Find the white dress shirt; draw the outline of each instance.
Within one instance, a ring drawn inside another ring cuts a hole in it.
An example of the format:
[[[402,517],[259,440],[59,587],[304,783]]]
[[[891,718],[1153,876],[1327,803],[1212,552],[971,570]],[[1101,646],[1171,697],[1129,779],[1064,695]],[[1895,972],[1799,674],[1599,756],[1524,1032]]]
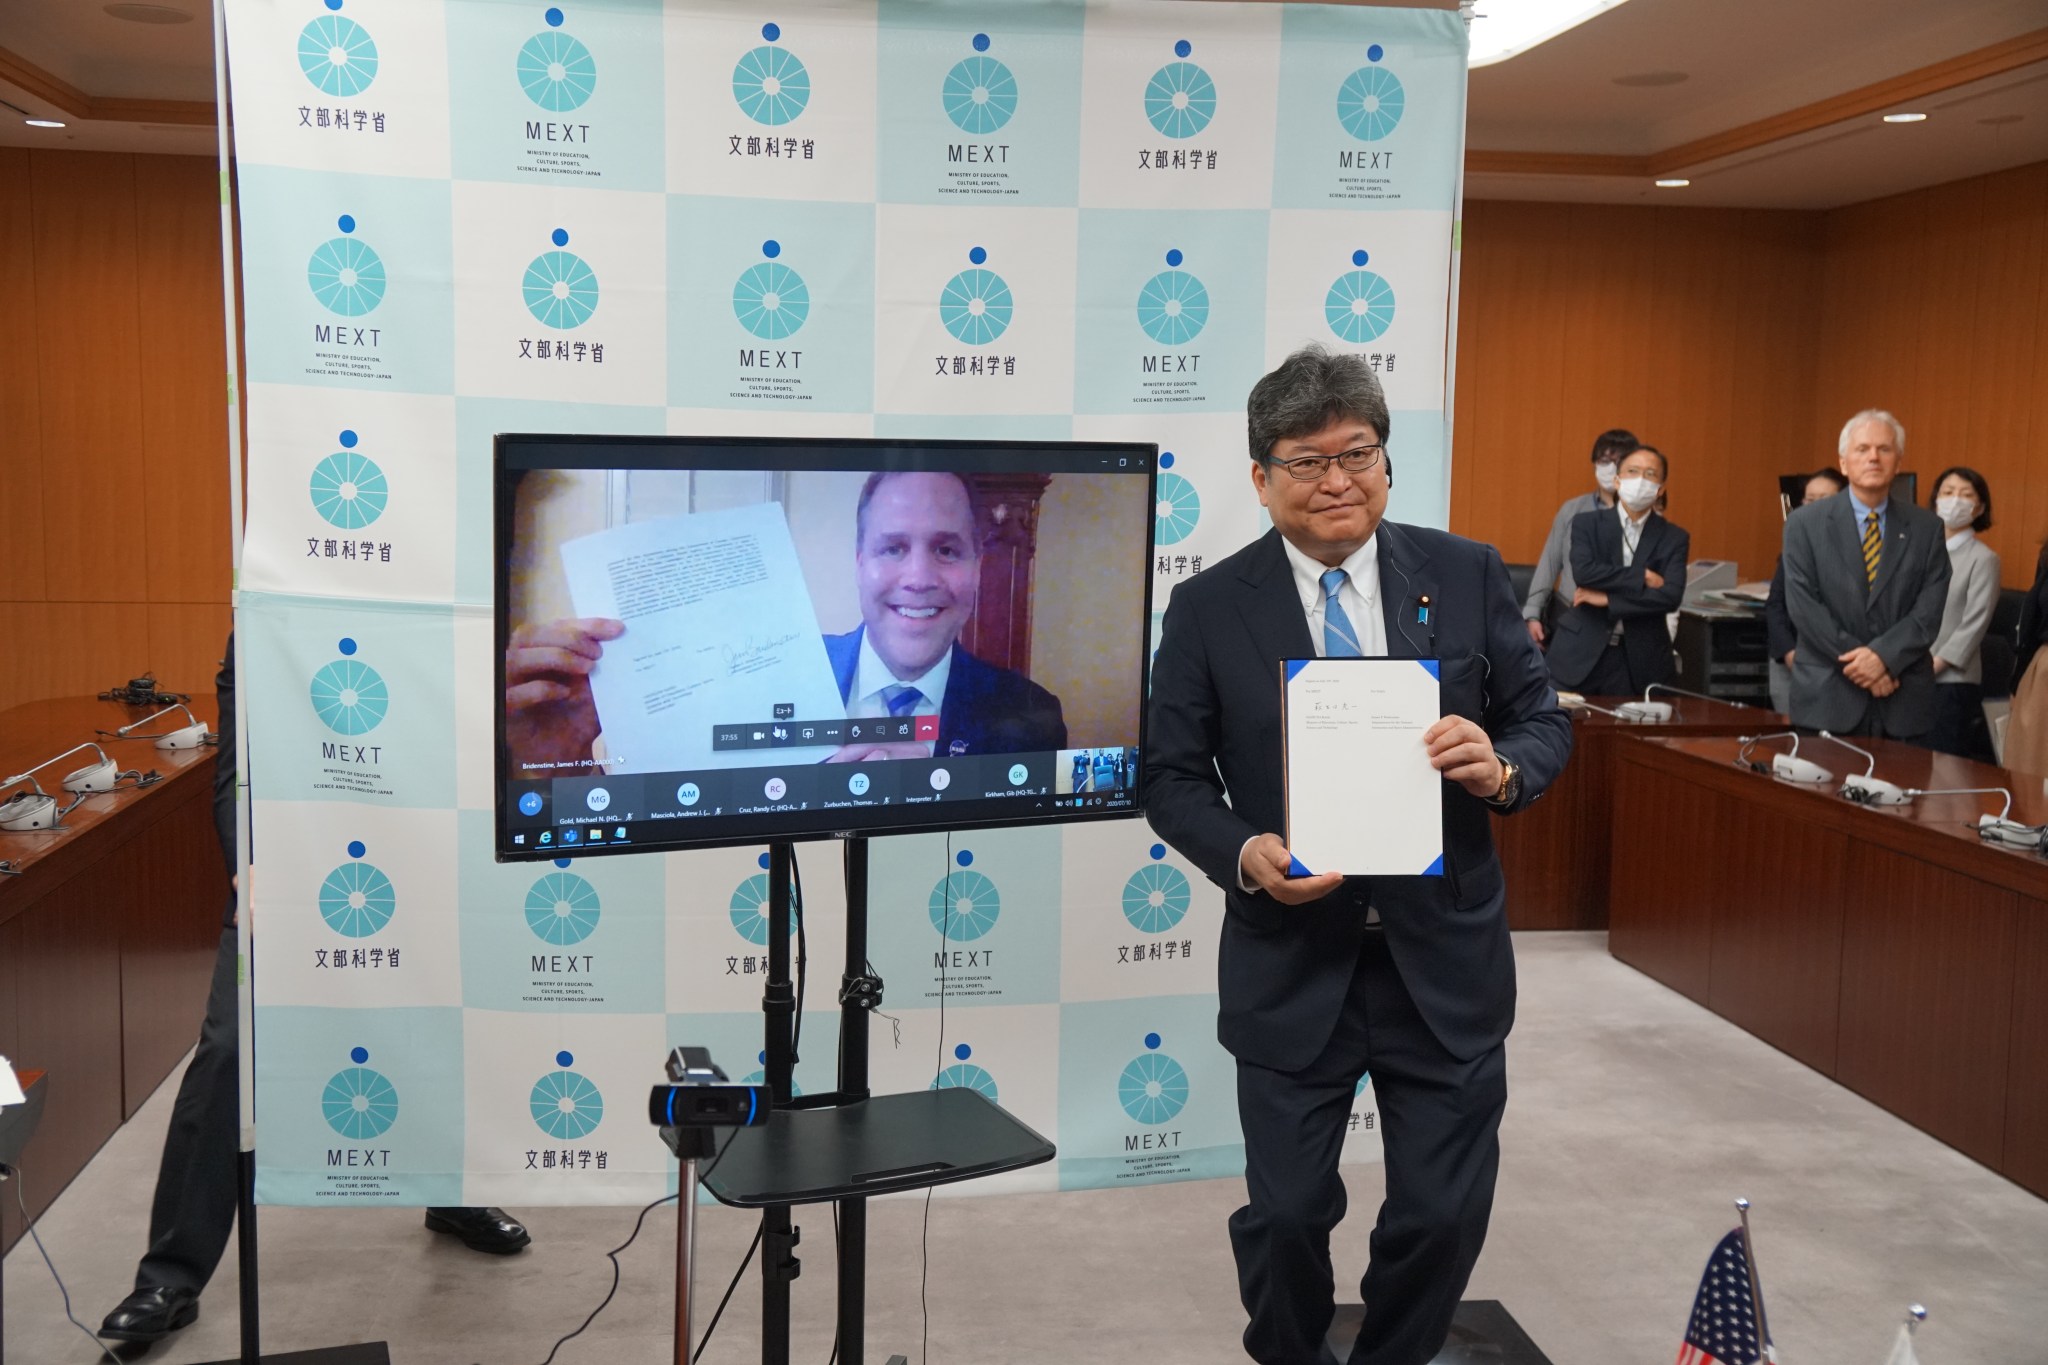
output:
[[[848,718],[872,718],[890,716],[889,705],[882,693],[899,684],[915,687],[924,699],[916,705],[914,714],[938,714],[942,709],[944,696],[950,673],[952,650],[948,649],[933,667],[915,678],[899,678],[879,657],[867,632],[863,630],[855,678],[847,710]],[[928,757],[935,747],[935,741],[923,741]]]
[[[1379,598],[1379,577],[1376,533],[1339,565],[1346,573],[1346,579],[1338,594],[1339,603],[1356,632],[1362,656],[1381,657],[1387,653],[1384,621]],[[1311,638],[1318,657],[1325,654],[1325,595],[1321,580],[1330,567],[1312,558],[1283,538],[1282,542],[1305,613]]]
[[[1338,603],[1355,630],[1362,657],[1384,657],[1387,653],[1385,625],[1380,599],[1376,533],[1340,564],[1347,577],[1337,593]],[[1331,568],[1310,557],[1283,537],[1282,543],[1305,614],[1316,656],[1325,657],[1325,594],[1321,577]],[[1238,874],[1239,889],[1250,895],[1258,889],[1244,877],[1243,853],[1258,836],[1241,846]],[[1376,907],[1368,907],[1367,924],[1378,925],[1379,917]]]

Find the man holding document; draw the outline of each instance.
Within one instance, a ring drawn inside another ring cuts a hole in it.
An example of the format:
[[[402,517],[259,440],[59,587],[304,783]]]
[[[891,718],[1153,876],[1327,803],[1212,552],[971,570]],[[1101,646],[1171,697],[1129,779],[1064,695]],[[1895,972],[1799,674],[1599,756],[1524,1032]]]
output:
[[[1392,481],[1386,398],[1363,358],[1307,347],[1257,383],[1248,401],[1251,479],[1275,529],[1179,588],[1167,609],[1152,676],[1145,810],[1155,830],[1224,888],[1227,907],[1219,955],[1219,1038],[1237,1059],[1249,1202],[1230,1219],[1251,1357],[1268,1365],[1316,1365],[1335,1307],[1328,1235],[1346,1210],[1338,1162],[1354,1087],[1369,1071],[1382,1116],[1387,1185],[1361,1290],[1368,1310],[1349,1365],[1424,1365],[1441,1347],[1484,1238],[1498,1163],[1498,1127],[1506,1099],[1503,1045],[1514,1011],[1514,969],[1488,812],[1513,813],[1541,793],[1565,766],[1572,738],[1496,551],[1451,534],[1383,521]]]
[[[648,771],[709,766],[719,761],[782,762],[788,751],[713,756],[708,725],[692,731],[678,718],[715,696],[723,719],[747,720],[779,700],[805,718],[937,716],[935,736],[909,742],[855,742],[809,755],[828,762],[1060,750],[1067,744],[1060,699],[1017,672],[980,659],[958,642],[977,605],[984,533],[973,487],[957,472],[883,470],[866,478],[855,506],[855,576],[862,622],[842,635],[822,633],[782,509],[771,502],[618,527],[568,542],[560,549],[580,616],[515,627],[506,656],[506,741],[521,769],[589,767],[601,733],[611,770]]]

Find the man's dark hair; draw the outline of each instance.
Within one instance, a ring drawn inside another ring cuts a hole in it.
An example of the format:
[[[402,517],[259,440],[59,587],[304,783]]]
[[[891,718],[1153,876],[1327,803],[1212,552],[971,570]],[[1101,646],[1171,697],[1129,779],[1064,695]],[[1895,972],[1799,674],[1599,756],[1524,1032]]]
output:
[[[1943,470],[1933,481],[1928,499],[1928,505],[1931,511],[1937,502],[1941,486],[1952,476],[1961,477],[1973,487],[1978,504],[1978,514],[1969,525],[1971,529],[1980,533],[1989,529],[1992,524],[1992,506],[1987,480],[1973,468],[1962,466],[1952,466]]]
[[[1640,443],[1631,431],[1617,428],[1603,432],[1596,439],[1592,447],[1591,460],[1595,464],[1611,462],[1618,464],[1625,457],[1640,447]]]
[[[868,476],[861,489],[856,506],[856,555],[864,549],[866,518],[872,498],[883,483],[892,478],[911,473],[939,473],[958,480],[966,494],[971,522],[970,543],[976,555],[981,554],[986,532],[981,499],[972,479],[955,471],[896,470],[878,470]]]
[[[1847,489],[1849,480],[1836,468],[1829,467],[1817,470],[1807,476],[1806,482],[1811,482],[1814,478],[1823,479],[1831,482],[1838,493]]]
[[[1353,353],[1333,353],[1314,343],[1295,352],[1255,384],[1247,400],[1248,444],[1252,460],[1264,464],[1270,461],[1272,449],[1279,441],[1310,436],[1340,421],[1355,420],[1373,428],[1383,444],[1390,438],[1390,422],[1384,391],[1363,356]]]
[[[1658,448],[1645,443],[1636,445],[1621,458],[1625,460],[1630,455],[1641,453],[1651,454],[1657,458],[1660,466],[1659,484],[1668,482],[1669,472],[1669,461],[1665,454]]]

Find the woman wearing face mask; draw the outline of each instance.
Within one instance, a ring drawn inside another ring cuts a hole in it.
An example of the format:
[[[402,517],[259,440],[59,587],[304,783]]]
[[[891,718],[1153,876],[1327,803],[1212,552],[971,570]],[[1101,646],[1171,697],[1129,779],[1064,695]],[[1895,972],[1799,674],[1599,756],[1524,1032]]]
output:
[[[1571,566],[1576,585],[1571,608],[1559,619],[1547,660],[1556,685],[1599,696],[1639,696],[1650,683],[1668,680],[1675,672],[1667,617],[1683,600],[1690,534],[1665,519],[1656,509],[1668,478],[1668,461],[1655,447],[1641,446],[1619,462],[1615,508],[1582,513],[1570,526]]]
[[[1559,607],[1569,606],[1575,586],[1571,568],[1570,529],[1574,520],[1584,512],[1614,507],[1619,461],[1639,445],[1633,434],[1621,428],[1603,432],[1595,441],[1591,456],[1596,490],[1567,499],[1557,511],[1532,574],[1523,612],[1531,638],[1541,647],[1547,640],[1546,621],[1555,598]]]
[[[1935,720],[1927,741],[1933,749],[1989,763],[1995,761],[1983,708],[1981,645],[2000,591],[2000,557],[1976,537],[1992,525],[1989,488],[1981,473],[1966,467],[1950,467],[1937,477],[1929,504],[1946,525],[1951,577],[1939,633],[1931,651],[1936,684]]]

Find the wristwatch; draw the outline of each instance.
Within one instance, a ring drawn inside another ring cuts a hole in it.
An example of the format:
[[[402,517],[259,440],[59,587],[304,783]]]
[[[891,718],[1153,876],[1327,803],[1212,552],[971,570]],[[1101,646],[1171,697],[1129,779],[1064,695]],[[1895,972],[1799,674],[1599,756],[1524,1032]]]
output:
[[[1503,808],[1512,804],[1520,794],[1521,786],[1521,771],[1518,765],[1510,761],[1502,759],[1502,779],[1499,787],[1493,795],[1484,799],[1488,805]]]

